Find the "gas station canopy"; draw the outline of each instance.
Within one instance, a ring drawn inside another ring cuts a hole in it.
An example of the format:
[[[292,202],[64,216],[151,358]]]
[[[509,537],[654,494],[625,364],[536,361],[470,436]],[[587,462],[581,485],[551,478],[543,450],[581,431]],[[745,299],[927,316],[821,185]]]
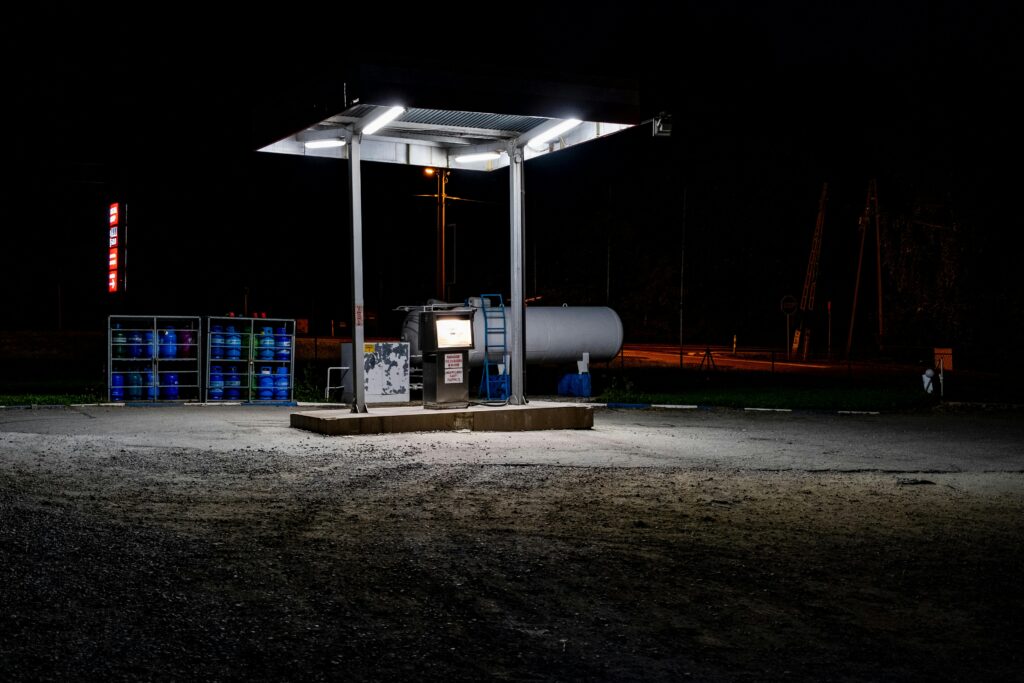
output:
[[[363,160],[406,165],[484,171],[508,167],[510,146],[519,146],[526,160],[618,132],[652,117],[642,107],[634,75],[627,78],[606,69],[558,67],[542,55],[534,55],[532,68],[527,53],[503,60],[494,55],[473,60],[429,60],[418,53],[389,62],[357,57],[350,63],[331,66],[332,78],[310,82],[302,91],[281,92],[273,101],[275,109],[291,111],[285,118],[275,114],[277,134],[266,134],[259,151],[347,159],[352,134],[360,134]],[[389,111],[390,121],[378,118]],[[302,107],[299,102],[319,103]]]
[[[355,133],[362,132],[362,159],[366,161],[467,170],[488,171],[509,166],[509,147],[521,147],[526,160],[624,130],[633,124],[581,120],[568,115],[564,118],[401,107],[396,105],[354,104],[343,111],[284,139],[263,147],[258,151],[347,159],[347,144]],[[393,115],[377,129],[374,125],[376,120]]]
[[[510,276],[509,319],[509,404],[524,405],[524,303],[523,288],[524,255],[523,170],[525,161],[618,132],[639,123],[637,93],[629,88],[570,80],[523,80],[520,73],[479,67],[458,74],[432,70],[360,65],[355,69],[353,82],[344,81],[340,111],[262,147],[258,151],[348,160],[349,174],[349,199],[351,208],[353,349],[363,348],[364,332],[361,161],[464,170],[489,171],[509,167]],[[366,412],[362,364],[354,361],[352,371],[354,394],[352,412]],[[667,135],[671,125],[653,117],[655,135]]]

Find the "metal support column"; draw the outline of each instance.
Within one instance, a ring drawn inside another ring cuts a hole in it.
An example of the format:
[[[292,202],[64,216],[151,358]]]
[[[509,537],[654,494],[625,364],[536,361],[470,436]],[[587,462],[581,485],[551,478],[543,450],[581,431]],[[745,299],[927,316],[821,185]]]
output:
[[[364,341],[364,305],[363,282],[361,184],[360,153],[361,133],[350,136],[348,148],[351,214],[352,276],[352,300],[353,304],[352,323],[353,340],[351,369],[353,385],[352,413],[366,413],[364,382],[364,369],[362,361],[362,353]]]
[[[510,366],[509,370],[511,387],[509,398],[509,404],[522,405],[526,403],[524,392],[524,297],[524,237],[525,233],[523,215],[523,149],[514,145],[509,148],[510,196],[510,255],[511,293],[508,310],[510,315],[509,338]]]

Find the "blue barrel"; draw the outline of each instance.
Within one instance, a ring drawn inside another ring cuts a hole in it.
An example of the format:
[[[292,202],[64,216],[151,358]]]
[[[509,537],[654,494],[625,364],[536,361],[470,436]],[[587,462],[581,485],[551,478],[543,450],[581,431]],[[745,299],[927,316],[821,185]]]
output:
[[[229,400],[240,400],[241,380],[239,375],[237,366],[232,365],[228,367],[224,375],[224,388],[225,398]]]
[[[275,359],[285,361],[290,360],[291,352],[291,337],[288,333],[286,327],[278,327],[275,332],[276,345],[275,346]]]
[[[221,366],[211,366],[209,378],[209,391],[208,396],[210,401],[219,401],[224,399],[224,379]]]
[[[113,358],[124,358],[127,353],[127,336],[120,323],[114,323],[111,335],[111,353]]]
[[[168,372],[163,374],[162,381],[162,385],[160,388],[161,397],[168,400],[177,400],[179,395],[178,388],[179,381],[177,373],[172,373]]]
[[[128,352],[127,356],[130,358],[138,358],[143,357],[142,345],[143,339],[141,332],[136,330],[134,330],[127,334]]]
[[[112,373],[110,383],[110,401],[123,401],[125,396],[124,387],[125,379],[123,373]]]
[[[241,358],[241,335],[238,333],[233,325],[227,325],[225,336],[226,351],[225,358],[232,360],[237,360]]]
[[[272,400],[274,396],[274,377],[270,367],[261,367],[257,382],[258,390],[258,396],[259,400]]]
[[[272,327],[263,327],[259,340],[259,354],[258,358],[261,360],[274,360],[275,340]]]
[[[224,349],[225,339],[223,333],[223,329],[221,325],[212,325],[210,333],[210,359],[222,359],[224,356]]]
[[[127,396],[129,400],[140,400],[142,395],[142,376],[140,372],[133,370],[127,374]]]
[[[275,400],[289,400],[290,379],[289,370],[287,367],[277,367],[274,382],[275,386],[274,393]]]
[[[148,400],[157,400],[157,388],[154,379],[154,373],[150,368],[142,372],[143,378],[143,383],[146,388],[145,393]]]
[[[159,358],[163,358],[172,359],[177,357],[178,349],[177,334],[173,326],[168,326],[160,332]]]
[[[143,332],[143,343],[141,349],[141,356],[148,359],[157,358],[159,354],[158,346],[153,331],[148,330]]]

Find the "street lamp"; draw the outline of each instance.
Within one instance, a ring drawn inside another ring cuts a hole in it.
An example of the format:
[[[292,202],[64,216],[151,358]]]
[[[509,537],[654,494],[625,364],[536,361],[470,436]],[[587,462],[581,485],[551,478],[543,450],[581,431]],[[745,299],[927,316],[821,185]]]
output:
[[[436,203],[437,207],[437,232],[436,255],[436,281],[435,285],[437,300],[446,301],[446,212],[447,198],[446,187],[450,174],[450,170],[427,168],[423,170],[425,175],[435,177],[437,181]]]

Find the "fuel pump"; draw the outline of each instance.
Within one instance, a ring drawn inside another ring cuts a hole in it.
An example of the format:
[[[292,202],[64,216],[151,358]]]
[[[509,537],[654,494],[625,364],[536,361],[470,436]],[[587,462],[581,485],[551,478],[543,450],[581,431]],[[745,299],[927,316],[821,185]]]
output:
[[[458,308],[444,311],[424,311],[421,315],[419,330],[419,339],[423,360],[423,405],[425,409],[447,409],[469,407],[469,351],[474,347],[473,320],[475,308]]]

